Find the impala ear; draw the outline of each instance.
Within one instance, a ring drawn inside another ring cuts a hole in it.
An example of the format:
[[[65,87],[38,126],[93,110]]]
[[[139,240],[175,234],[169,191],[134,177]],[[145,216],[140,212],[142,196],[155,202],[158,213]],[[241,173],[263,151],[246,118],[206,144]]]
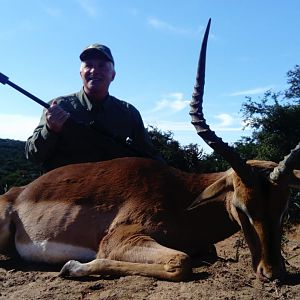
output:
[[[207,203],[218,197],[225,192],[226,192],[231,189],[232,189],[233,184],[232,183],[232,177],[231,175],[233,171],[231,169],[230,171],[225,173],[227,174],[221,178],[213,183],[203,190],[200,194],[192,203],[187,209],[187,210],[191,210]]]
[[[297,189],[300,189],[300,170],[294,170],[289,183],[289,186]]]

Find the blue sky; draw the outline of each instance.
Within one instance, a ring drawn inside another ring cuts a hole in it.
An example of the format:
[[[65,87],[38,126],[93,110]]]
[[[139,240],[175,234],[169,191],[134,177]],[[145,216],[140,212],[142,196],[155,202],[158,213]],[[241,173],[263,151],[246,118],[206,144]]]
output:
[[[253,0],[249,1],[237,0],[188,0],[184,1],[170,0],[27,0],[0,0],[0,71],[9,77],[11,81],[21,86],[45,101],[77,91],[82,87],[79,72],[79,54],[85,46],[97,42],[105,44],[111,48],[116,64],[117,75],[109,90],[111,94],[136,106],[141,113],[145,124],[154,126],[163,131],[172,131],[175,138],[183,145],[195,143],[207,150],[190,123],[189,108],[188,103],[192,94],[199,51],[204,29],[209,18],[213,18],[208,48],[206,82],[204,101],[205,116],[212,129],[225,141],[231,143],[250,133],[242,130],[240,108],[247,95],[256,99],[269,89],[276,91],[286,89],[286,72],[299,63],[300,44],[299,21],[300,0],[277,1],[273,0]],[[38,123],[43,108],[8,86],[0,85],[0,138],[26,140]]]

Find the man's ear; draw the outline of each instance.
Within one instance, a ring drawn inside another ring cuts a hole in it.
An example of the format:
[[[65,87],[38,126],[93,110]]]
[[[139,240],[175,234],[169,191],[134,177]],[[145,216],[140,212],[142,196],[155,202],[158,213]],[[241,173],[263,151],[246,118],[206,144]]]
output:
[[[112,73],[112,77],[111,81],[113,81],[116,75],[116,71],[114,69]]]

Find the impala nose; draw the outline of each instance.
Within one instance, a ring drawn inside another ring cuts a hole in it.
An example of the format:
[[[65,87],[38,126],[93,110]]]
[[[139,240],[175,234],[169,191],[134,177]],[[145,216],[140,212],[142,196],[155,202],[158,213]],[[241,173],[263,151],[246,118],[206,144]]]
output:
[[[264,262],[260,262],[257,268],[256,274],[259,279],[264,282],[277,279],[281,280],[284,278],[286,271],[284,262],[283,261],[279,263],[274,265],[271,265],[267,264]]]

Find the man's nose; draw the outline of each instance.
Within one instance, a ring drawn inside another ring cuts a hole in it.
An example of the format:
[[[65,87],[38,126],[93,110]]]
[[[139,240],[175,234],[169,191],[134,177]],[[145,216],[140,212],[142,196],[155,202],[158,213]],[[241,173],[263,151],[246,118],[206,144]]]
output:
[[[100,68],[97,66],[93,66],[90,70],[91,73],[94,74],[98,74],[100,72]]]

